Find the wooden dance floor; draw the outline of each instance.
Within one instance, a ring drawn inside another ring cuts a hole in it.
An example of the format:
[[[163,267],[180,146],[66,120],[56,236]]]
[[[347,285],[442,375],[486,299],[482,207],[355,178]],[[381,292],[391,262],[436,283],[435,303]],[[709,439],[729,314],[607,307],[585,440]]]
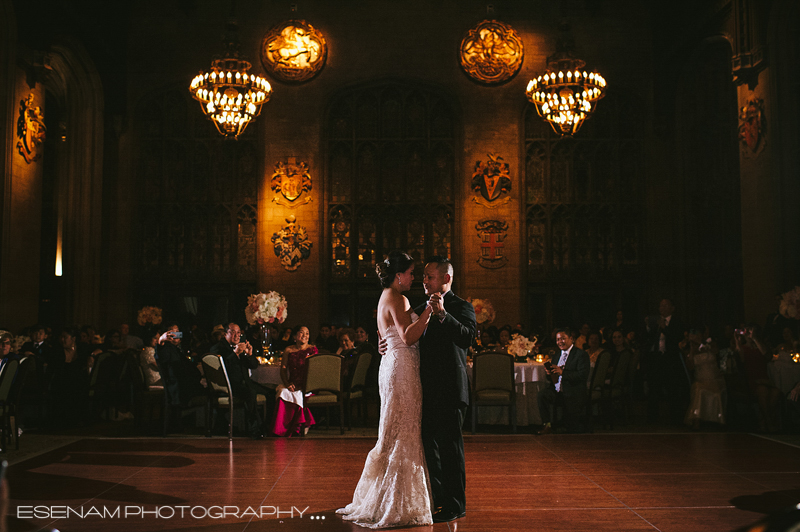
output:
[[[692,434],[492,435],[465,435],[468,510],[465,519],[413,530],[504,531],[597,531],[601,530],[728,531],[753,523],[770,511],[800,503],[800,448],[749,434]],[[366,530],[342,521],[333,511],[349,502],[374,438],[324,438],[252,440],[219,438],[143,439],[84,439],[13,465],[8,474],[11,492],[10,531],[56,528],[62,532],[79,531],[315,531]]]

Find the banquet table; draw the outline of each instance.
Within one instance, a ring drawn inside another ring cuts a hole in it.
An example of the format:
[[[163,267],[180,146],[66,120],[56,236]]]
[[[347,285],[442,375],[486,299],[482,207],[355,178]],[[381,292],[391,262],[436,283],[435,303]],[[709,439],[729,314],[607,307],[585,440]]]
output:
[[[780,390],[783,395],[788,394],[797,383],[800,382],[800,363],[794,363],[788,353],[781,352],[776,360],[769,362],[768,367],[768,374],[770,379]]]
[[[541,417],[539,411],[537,393],[549,382],[543,363],[534,362],[514,363],[516,390],[516,414],[518,426],[541,425]],[[477,420],[479,424],[509,424],[508,408],[497,406],[481,406],[478,410]],[[467,369],[470,382],[472,379],[472,366],[470,362]]]
[[[277,364],[261,364],[256,368],[251,370],[250,373],[251,379],[261,384],[274,385],[280,385],[282,382],[280,371],[281,365]]]

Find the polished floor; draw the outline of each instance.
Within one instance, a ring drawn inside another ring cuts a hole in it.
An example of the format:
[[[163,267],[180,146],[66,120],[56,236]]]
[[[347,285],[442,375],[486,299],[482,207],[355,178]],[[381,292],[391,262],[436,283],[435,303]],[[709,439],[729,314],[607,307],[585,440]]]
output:
[[[731,531],[755,522],[769,512],[800,502],[800,447],[745,433],[685,433],[681,434],[489,435],[465,435],[468,511],[464,519],[413,530],[504,531],[600,531],[604,530]],[[341,521],[333,511],[348,503],[374,438],[325,438],[250,440],[183,438],[80,439],[11,465],[8,472],[11,494],[9,531],[57,529],[61,532],[187,530],[212,531],[336,531],[365,529]]]

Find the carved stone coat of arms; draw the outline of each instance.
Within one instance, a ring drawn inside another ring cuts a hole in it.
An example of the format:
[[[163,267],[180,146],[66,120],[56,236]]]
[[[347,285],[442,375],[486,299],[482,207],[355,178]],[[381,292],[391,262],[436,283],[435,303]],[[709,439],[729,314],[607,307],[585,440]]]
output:
[[[30,163],[41,158],[42,154],[40,148],[45,139],[46,133],[46,129],[43,116],[40,107],[33,106],[34,94],[29,94],[27,98],[20,101],[20,115],[17,124],[17,136],[19,139],[17,143],[18,152],[22,155],[26,162]]]
[[[472,197],[473,201],[486,207],[493,208],[508,202],[512,184],[509,175],[509,164],[502,162],[503,158],[490,153],[488,161],[476,161],[472,177],[471,186],[476,195]]]
[[[275,170],[272,176],[271,184],[271,188],[276,194],[273,201],[283,206],[294,207],[305,204],[311,201],[309,193],[312,187],[311,178],[309,171],[308,164],[304,162],[297,162],[295,157],[289,157],[286,162],[280,161],[275,164]]]
[[[288,271],[294,271],[299,268],[303,260],[309,258],[311,250],[313,244],[309,240],[308,234],[306,228],[297,225],[295,216],[291,215],[286,219],[287,225],[283,227],[277,232],[273,233],[271,239],[274,249],[275,254],[279,259],[284,268]]]

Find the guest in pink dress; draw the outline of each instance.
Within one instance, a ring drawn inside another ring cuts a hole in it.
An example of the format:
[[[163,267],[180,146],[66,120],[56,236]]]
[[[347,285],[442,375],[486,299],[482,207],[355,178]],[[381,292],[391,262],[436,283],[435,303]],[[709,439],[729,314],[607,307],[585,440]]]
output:
[[[304,397],[303,390],[305,386],[307,369],[306,358],[311,355],[317,354],[317,347],[308,344],[310,335],[307,327],[303,326],[296,329],[295,344],[286,348],[283,353],[281,367],[281,376],[283,383],[277,390],[277,403],[275,411],[274,433],[278,436],[288,436],[306,433],[309,427],[315,423],[310,410],[304,406]]]

